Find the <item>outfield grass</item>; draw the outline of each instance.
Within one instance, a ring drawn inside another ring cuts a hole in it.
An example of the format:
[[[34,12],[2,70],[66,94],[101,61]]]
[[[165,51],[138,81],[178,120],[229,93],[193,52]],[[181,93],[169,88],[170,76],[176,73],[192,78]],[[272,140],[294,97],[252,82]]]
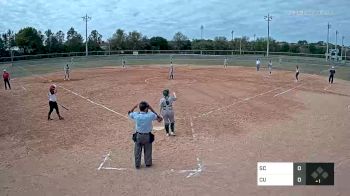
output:
[[[73,58],[73,64],[71,61],[71,57],[51,58],[33,60],[15,61],[12,66],[2,63],[0,66],[2,69],[6,68],[12,75],[12,77],[17,77],[30,76],[34,74],[42,74],[59,71],[63,72],[63,68],[68,62],[72,69],[77,68],[88,68],[108,66],[121,66],[122,59],[125,58],[127,66],[138,65],[163,64],[165,66],[169,66],[170,60],[170,55],[166,54],[154,54],[156,55],[120,56],[122,55],[102,56],[76,57]],[[273,69],[287,70],[294,71],[296,65],[299,65],[301,73],[305,73],[316,74],[326,76],[328,75],[329,64],[325,60],[320,58],[287,56],[270,56],[273,63]],[[223,66],[224,56],[194,55],[173,55],[173,63],[176,64],[203,65],[214,65]],[[263,67],[266,67],[268,60],[266,57],[251,55],[236,55],[232,56],[228,55],[228,66],[240,66],[255,67],[255,60],[260,57]],[[336,78],[340,78],[346,80],[350,80],[350,66],[336,66]],[[26,69],[21,69],[22,67]]]

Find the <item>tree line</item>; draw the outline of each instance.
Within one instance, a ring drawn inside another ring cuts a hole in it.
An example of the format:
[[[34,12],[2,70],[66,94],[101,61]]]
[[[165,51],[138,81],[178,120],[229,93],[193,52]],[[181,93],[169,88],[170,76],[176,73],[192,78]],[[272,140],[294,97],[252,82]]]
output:
[[[229,40],[225,37],[219,36],[212,39],[195,39],[191,40],[181,32],[177,32],[171,40],[158,36],[149,38],[136,31],[128,32],[118,28],[115,33],[108,39],[102,41],[102,35],[96,30],[92,30],[87,39],[89,51],[118,50],[233,50],[254,51],[266,51],[267,38],[259,38],[252,40],[246,36]],[[49,29],[43,32],[32,27],[26,27],[15,33],[11,30],[0,35],[0,56],[5,57],[11,55],[9,50],[16,47],[20,50],[15,50],[15,55],[41,54],[52,53],[75,52],[85,52],[85,41],[82,35],[80,34],[72,27],[65,33],[63,31],[53,32]],[[270,52],[277,52],[305,53],[316,54],[324,54],[326,51],[326,44],[322,41],[315,43],[309,43],[305,40],[301,40],[296,43],[281,42],[270,38]],[[329,47],[335,47],[331,43]]]

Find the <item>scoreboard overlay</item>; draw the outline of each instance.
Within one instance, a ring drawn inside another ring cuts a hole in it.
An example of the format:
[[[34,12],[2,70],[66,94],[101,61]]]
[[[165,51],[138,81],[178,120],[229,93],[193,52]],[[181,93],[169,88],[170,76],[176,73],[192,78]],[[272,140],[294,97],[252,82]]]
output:
[[[257,162],[257,186],[283,186],[306,185],[334,185],[334,163],[325,163],[303,162]]]

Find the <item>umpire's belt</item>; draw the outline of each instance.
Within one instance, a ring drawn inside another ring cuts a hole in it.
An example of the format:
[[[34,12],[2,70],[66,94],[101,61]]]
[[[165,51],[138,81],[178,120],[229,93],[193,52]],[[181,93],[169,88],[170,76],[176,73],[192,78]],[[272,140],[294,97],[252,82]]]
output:
[[[138,134],[145,135],[151,134],[149,133],[151,132],[145,133],[135,132]]]

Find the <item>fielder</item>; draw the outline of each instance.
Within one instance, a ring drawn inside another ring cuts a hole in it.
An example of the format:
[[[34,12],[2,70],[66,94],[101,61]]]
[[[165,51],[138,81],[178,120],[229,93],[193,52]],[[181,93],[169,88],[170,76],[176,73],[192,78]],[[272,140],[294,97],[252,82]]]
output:
[[[298,82],[299,71],[299,67],[300,66],[296,65],[296,73],[295,78],[296,76],[296,82]]]
[[[53,120],[50,116],[54,109],[55,109],[58,116],[60,120],[61,120],[65,119],[60,115],[57,102],[57,98],[56,96],[57,92],[56,85],[51,85],[49,91],[48,95],[49,105],[50,110],[49,111],[48,116],[48,120]]]
[[[169,80],[172,79],[174,79],[174,68],[172,62],[171,63],[169,70]]]
[[[173,96],[169,96],[169,92],[170,93],[168,89],[166,89],[163,91],[163,95],[164,97],[160,99],[160,113],[162,116],[164,120],[164,124],[166,132],[166,134],[168,137],[170,133],[171,136],[175,136],[175,121],[173,108],[172,106],[173,102],[177,100],[175,92],[174,91]],[[170,125],[170,129],[171,129],[169,133],[169,123]]]
[[[329,71],[330,75],[329,76],[329,83],[333,84],[333,81],[335,73],[335,68],[333,65]]]
[[[122,68],[126,68],[126,62],[124,58],[122,60]]]
[[[227,68],[227,57],[225,57],[224,62],[224,68]]]
[[[272,60],[270,60],[268,64],[269,73],[271,76],[272,68]]]
[[[67,63],[65,67],[64,65],[64,80],[70,80],[70,68],[68,64]]]
[[[258,72],[260,68],[260,62],[261,64],[259,57],[256,61],[256,68]]]

